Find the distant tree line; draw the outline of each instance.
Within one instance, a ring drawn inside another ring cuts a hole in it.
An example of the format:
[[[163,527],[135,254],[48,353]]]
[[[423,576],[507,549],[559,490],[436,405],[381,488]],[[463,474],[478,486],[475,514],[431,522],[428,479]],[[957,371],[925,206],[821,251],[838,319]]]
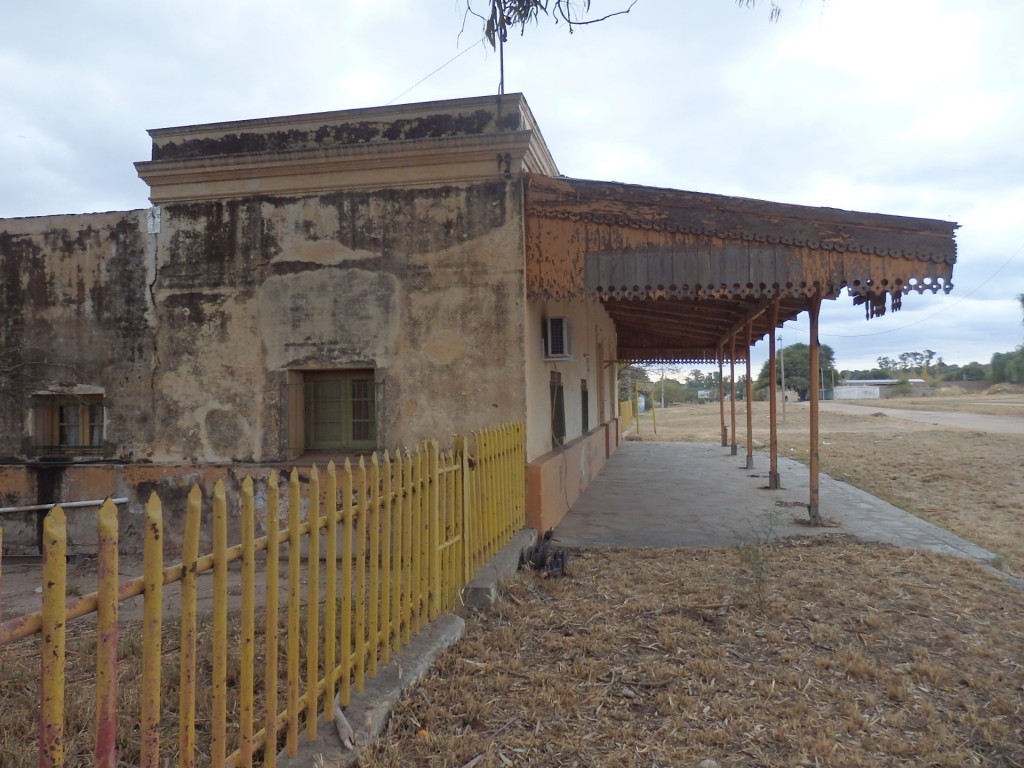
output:
[[[881,356],[876,359],[877,367],[863,370],[836,369],[834,352],[830,346],[822,344],[819,349],[819,376],[822,389],[832,389],[836,382],[876,379],[903,380],[918,377],[930,382],[985,381],[1024,385],[1024,344],[1018,346],[1014,351],[994,354],[988,364],[973,361],[964,365],[947,364],[936,351],[928,349],[898,353],[895,357]],[[655,382],[642,366],[630,365],[621,367],[619,378],[619,400],[631,400],[637,381],[645,394],[649,393],[657,404],[673,405],[706,399],[717,400],[719,388],[719,372],[705,373],[699,369],[692,369],[682,381],[666,377]],[[807,400],[810,392],[810,348],[807,344],[797,343],[781,349],[776,357],[776,382],[781,389],[784,368],[786,389],[797,392],[800,400]],[[755,399],[768,399],[770,361],[765,361],[754,384]],[[744,399],[746,391],[746,377],[737,378],[736,393],[738,399]],[[1024,292],[1016,297],[1024,313]]]
[[[653,399],[655,404],[668,406],[683,403],[693,403],[711,399],[717,399],[719,387],[718,372],[705,373],[699,369],[692,369],[681,382],[675,377],[664,377],[653,380],[649,371],[638,365],[629,365],[619,368],[619,401],[632,400],[634,391],[634,386],[639,383],[641,392]]]
[[[990,365],[990,375],[993,383],[1010,383],[1024,386],[1024,345],[1018,345],[1014,352],[994,353]],[[1017,295],[1016,299],[1020,305],[1023,314],[1024,312],[1024,292]]]
[[[1024,345],[1019,345],[1014,351],[995,353],[988,364],[973,361],[964,365],[946,364],[941,356],[931,349],[901,353],[894,358],[885,356],[877,358],[878,367],[870,370],[842,370],[841,375],[845,380],[923,378],[931,382],[988,381],[994,384],[1005,383],[1024,385]],[[1024,313],[1024,292],[1015,297]]]
[[[922,351],[903,352],[895,357],[884,356],[877,358],[877,368],[861,370],[842,370],[840,374],[843,380],[889,379],[894,380],[920,378],[933,382],[946,381],[974,381],[987,380],[989,376],[989,366],[973,361],[964,365],[948,364],[934,350],[926,349]]]

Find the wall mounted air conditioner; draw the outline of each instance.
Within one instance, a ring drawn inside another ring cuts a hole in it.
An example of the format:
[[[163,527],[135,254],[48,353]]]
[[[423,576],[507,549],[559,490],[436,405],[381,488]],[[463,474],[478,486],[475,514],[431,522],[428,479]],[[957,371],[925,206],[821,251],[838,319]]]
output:
[[[544,339],[544,358],[550,360],[570,359],[572,355],[572,342],[571,327],[567,318],[553,317],[544,319],[543,335]]]

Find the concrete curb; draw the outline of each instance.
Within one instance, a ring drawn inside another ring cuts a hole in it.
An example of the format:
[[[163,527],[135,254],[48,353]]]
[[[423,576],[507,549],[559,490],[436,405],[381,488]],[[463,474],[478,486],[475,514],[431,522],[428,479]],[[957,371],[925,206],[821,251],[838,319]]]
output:
[[[440,653],[461,638],[465,629],[465,621],[460,617],[449,614],[440,617],[426,627],[380,671],[375,678],[367,679],[364,691],[353,694],[344,714],[355,734],[356,750],[349,750],[344,747],[333,723],[320,721],[316,740],[301,742],[297,755],[288,758],[283,750],[278,759],[278,765],[284,768],[310,768],[321,764],[327,768],[340,768],[358,763],[359,747],[369,744],[383,731],[391,710],[405,692],[427,673]]]
[[[525,528],[514,534],[509,542],[487,563],[481,568],[462,592],[462,601],[465,606],[475,608],[484,608],[492,606],[497,600],[501,584],[514,576],[518,569],[521,556],[525,548],[537,543],[537,531],[532,528]]]

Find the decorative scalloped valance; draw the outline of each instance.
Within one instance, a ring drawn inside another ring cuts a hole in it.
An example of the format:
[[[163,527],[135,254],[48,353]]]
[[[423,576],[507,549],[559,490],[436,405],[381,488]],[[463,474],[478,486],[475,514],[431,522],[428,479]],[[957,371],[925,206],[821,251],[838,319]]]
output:
[[[611,183],[526,175],[527,290],[532,297],[571,298],[587,295],[619,299],[747,299],[821,296],[834,299],[844,287],[851,295],[867,297],[868,317],[883,313],[887,294],[894,310],[899,308],[901,293],[951,290],[952,267],[956,258],[953,222],[855,212]]]

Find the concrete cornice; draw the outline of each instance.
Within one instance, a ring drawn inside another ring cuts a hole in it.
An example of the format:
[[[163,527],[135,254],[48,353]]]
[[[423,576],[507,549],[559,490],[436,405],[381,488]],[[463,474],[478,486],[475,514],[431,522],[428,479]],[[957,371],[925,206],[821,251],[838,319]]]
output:
[[[519,111],[531,125],[521,127],[528,128],[536,125],[531,112],[522,94],[514,93],[501,96],[497,95],[332,111],[258,118],[155,129],[147,131],[157,146],[176,141],[207,138],[218,138],[230,133],[268,133],[283,130],[316,130],[326,125],[340,125],[364,122],[385,123],[401,120],[408,120],[441,114],[460,114],[482,109],[495,113]]]
[[[345,190],[454,185],[505,178],[506,169],[512,176],[544,166],[546,151],[539,152],[533,144],[531,131],[351,146],[331,149],[169,161],[151,161],[135,163],[139,175],[151,188],[150,200],[155,204],[240,197],[254,195],[303,195]]]
[[[500,97],[489,97],[173,128],[149,131],[154,140],[153,160],[135,163],[138,174],[151,188],[150,200],[156,204],[267,195],[276,196],[320,194],[335,191],[466,184],[518,176],[524,172],[555,175],[558,171],[521,93]]]

